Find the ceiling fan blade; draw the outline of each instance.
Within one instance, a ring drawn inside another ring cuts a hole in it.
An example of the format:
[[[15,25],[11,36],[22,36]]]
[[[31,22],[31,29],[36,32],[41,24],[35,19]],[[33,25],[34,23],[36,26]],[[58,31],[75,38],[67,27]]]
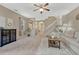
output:
[[[43,6],[45,7],[49,5],[49,3],[47,3]]]
[[[49,11],[50,11],[50,9],[44,8],[44,10]]]
[[[33,10],[34,11],[40,10],[38,9],[40,8]]]
[[[41,7],[39,5],[35,4],[34,5],[34,6],[39,7]]]

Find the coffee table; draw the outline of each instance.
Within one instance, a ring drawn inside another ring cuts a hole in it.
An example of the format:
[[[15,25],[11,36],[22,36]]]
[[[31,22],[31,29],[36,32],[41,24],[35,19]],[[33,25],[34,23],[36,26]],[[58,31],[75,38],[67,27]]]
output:
[[[54,38],[48,38],[48,47],[53,47],[61,49],[60,48],[60,44],[61,40],[60,39],[62,38],[56,38],[58,37]]]

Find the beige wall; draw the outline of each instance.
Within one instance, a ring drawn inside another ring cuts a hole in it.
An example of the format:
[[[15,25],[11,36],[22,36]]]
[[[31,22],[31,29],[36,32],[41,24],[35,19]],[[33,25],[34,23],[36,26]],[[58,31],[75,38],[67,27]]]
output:
[[[21,19],[25,20],[27,22],[28,18],[22,16],[6,8],[0,5],[0,16],[2,16],[6,17],[6,21],[8,18],[13,20],[14,27],[13,25],[13,27],[17,29],[17,38],[19,38],[19,17],[21,17]],[[27,25],[27,23],[25,24]],[[7,24],[6,25],[7,27]],[[28,26],[26,26],[26,27],[27,27]]]
[[[62,18],[64,24],[65,23],[72,22],[72,27],[75,31],[79,31],[79,20],[76,20],[76,15],[79,14],[79,7],[77,8],[66,15],[65,14]]]

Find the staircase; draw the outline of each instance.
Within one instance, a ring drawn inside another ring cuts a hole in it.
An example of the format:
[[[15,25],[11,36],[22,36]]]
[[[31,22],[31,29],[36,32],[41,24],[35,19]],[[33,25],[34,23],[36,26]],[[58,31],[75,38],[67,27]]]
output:
[[[62,34],[59,33],[54,31],[56,28],[57,24],[57,20],[55,20],[54,22],[53,20],[53,24],[52,22],[47,28],[46,26],[45,33],[47,35],[52,35],[52,31],[53,32],[63,38],[64,38],[62,41],[63,45],[72,53],[70,54],[77,55],[79,54],[79,44],[76,40],[75,38],[72,38],[65,35],[64,33]]]
[[[52,21],[54,22],[52,23],[47,27],[45,29],[45,34],[48,35],[55,29],[57,24],[57,20],[54,20],[56,21]]]

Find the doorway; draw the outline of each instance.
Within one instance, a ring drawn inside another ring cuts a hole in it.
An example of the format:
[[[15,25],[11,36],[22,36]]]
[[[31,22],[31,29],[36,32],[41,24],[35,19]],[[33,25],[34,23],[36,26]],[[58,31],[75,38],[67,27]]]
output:
[[[44,33],[44,22],[42,21],[36,21],[35,24],[35,28],[36,32],[35,30],[36,34]]]

